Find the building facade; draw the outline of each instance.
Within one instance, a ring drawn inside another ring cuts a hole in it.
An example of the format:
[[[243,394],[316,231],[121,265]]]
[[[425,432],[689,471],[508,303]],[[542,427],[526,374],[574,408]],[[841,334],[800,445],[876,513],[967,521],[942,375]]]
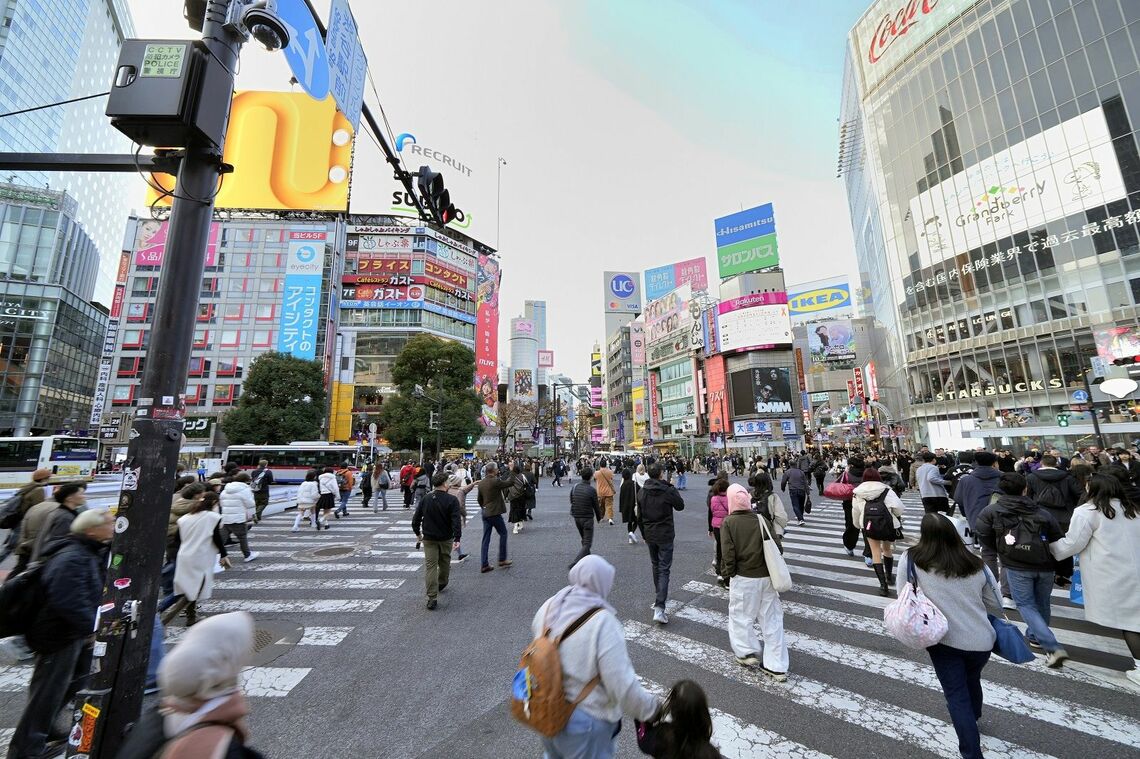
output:
[[[0,435],[21,435],[88,430],[101,350],[108,317],[105,308],[90,303],[99,263],[98,251],[83,226],[76,221],[77,203],[69,194],[12,184],[0,184],[0,393]]]
[[[1140,5],[1129,2],[1034,2],[1029,0],[923,3],[884,0],[873,5],[850,32],[842,102],[840,166],[845,178],[866,308],[884,338],[873,350],[881,398],[911,425],[910,441],[945,446],[1056,444],[1068,449],[1090,433],[1084,375],[1093,357],[1112,353],[1096,335],[1136,327],[1140,312],[1140,152],[1135,129],[1140,120],[1140,57],[1137,52]],[[1106,436],[1131,439],[1137,431],[1131,399],[1113,406]],[[912,24],[901,30],[890,20],[906,6],[917,15]]]
[[[606,344],[605,375],[605,417],[608,440],[617,447],[625,447],[634,441],[633,404],[633,367],[631,353],[631,327],[627,325],[619,328],[610,335]]]
[[[0,26],[0,111],[5,113],[105,92],[113,77],[122,40],[136,35],[125,0],[2,0],[3,22]],[[32,187],[65,190],[78,201],[77,220],[84,225],[100,253],[100,282],[95,294],[100,301],[108,301],[123,227],[129,215],[137,188],[131,175],[83,172],[15,172],[8,179]],[[106,98],[96,98],[9,117],[0,122],[0,151],[21,152],[128,153],[133,147],[128,139],[112,127],[105,115]]]

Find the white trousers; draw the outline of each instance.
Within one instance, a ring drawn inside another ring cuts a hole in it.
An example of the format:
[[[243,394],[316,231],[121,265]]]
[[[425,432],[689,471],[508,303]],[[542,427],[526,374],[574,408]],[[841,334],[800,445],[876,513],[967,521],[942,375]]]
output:
[[[784,637],[782,605],[779,596],[773,588],[770,578],[752,578],[739,576],[731,577],[729,592],[729,631],[730,643],[735,655],[741,658],[751,653],[763,652],[763,666],[767,669],[778,672],[787,672],[789,664],[787,648]],[[763,641],[762,647],[757,635],[757,621]]]

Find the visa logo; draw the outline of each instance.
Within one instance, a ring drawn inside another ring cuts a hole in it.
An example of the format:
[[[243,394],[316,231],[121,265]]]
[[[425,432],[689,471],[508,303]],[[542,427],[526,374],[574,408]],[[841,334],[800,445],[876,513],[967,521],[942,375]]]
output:
[[[792,313],[809,313],[841,307],[850,304],[850,292],[848,288],[825,288],[792,295],[788,302]]]

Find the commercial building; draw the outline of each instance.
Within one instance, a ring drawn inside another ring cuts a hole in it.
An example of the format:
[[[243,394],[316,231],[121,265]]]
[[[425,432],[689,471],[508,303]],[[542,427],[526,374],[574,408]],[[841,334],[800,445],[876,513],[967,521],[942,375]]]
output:
[[[631,354],[631,332],[630,325],[618,327],[607,339],[605,355],[605,420],[608,440],[617,447],[623,448],[634,442],[633,405],[633,368]]]
[[[538,340],[535,334],[535,322],[529,318],[517,317],[510,320],[510,359],[508,390],[508,400],[532,403],[538,400],[537,368],[538,364]]]
[[[105,92],[112,80],[122,40],[136,35],[125,0],[11,0],[3,4],[3,22],[0,26],[0,112],[7,113]],[[101,255],[99,284],[95,295],[101,300],[108,300],[124,224],[130,213],[136,180],[131,175],[81,172],[15,172],[7,180],[35,187],[64,190],[79,203],[75,219],[83,225]],[[96,98],[11,116],[0,121],[0,151],[19,152],[128,153],[132,143],[110,125],[104,113],[106,98]]]
[[[63,192],[35,189],[13,184],[0,184],[0,395],[0,435],[50,434],[61,431],[88,431],[102,345],[108,318],[106,308],[91,302],[99,260],[97,249],[83,226],[76,221],[77,205],[75,199]]]
[[[1030,0],[922,3],[882,0],[870,8],[849,34],[841,113],[840,169],[846,184],[866,311],[884,339],[872,348],[880,398],[908,424],[910,441],[942,446],[1058,444],[1068,450],[1091,435],[1084,376],[1093,357],[1113,358],[1121,343],[1096,338],[1135,327],[1140,315],[1140,151],[1135,130],[1140,121],[1140,59],[1135,48],[1140,5],[1130,2],[1037,2]],[[1133,439],[1139,431],[1130,397],[1105,409],[1108,442]],[[1094,387],[1092,401],[1110,401]]]
[[[547,336],[547,302],[540,300],[525,300],[523,318],[531,321],[534,326],[534,337],[537,344],[535,382],[540,388],[548,384],[547,377],[549,368],[546,364],[552,366],[552,362],[539,360],[542,352],[548,351]]]

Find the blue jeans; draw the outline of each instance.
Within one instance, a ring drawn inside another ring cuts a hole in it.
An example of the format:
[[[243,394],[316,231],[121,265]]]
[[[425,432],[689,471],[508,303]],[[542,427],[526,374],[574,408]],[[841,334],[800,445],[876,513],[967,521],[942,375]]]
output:
[[[351,495],[351,491],[340,491],[339,496],[339,508],[335,511],[342,513],[347,514],[347,507],[349,499]]]
[[[1047,653],[1062,648],[1049,626],[1050,618],[1050,596],[1054,579],[1054,571],[1031,571],[1008,568],[1006,572],[1009,591],[1018,611],[1028,626],[1028,637],[1038,642]]]
[[[160,620],[158,612],[154,618],[154,623],[148,663],[145,687],[149,688],[157,685],[157,674],[158,668],[165,654],[164,643],[164,628]]]
[[[611,759],[616,755],[617,743],[616,737],[620,727],[620,722],[609,722],[596,718],[577,707],[572,714],[565,728],[553,738],[543,738],[544,759]]]
[[[670,542],[659,544],[646,541],[651,561],[656,594],[655,606],[665,610],[667,601],[674,544]]]
[[[481,548],[481,566],[489,566],[488,555],[492,529],[499,533],[499,562],[507,560],[507,531],[503,517],[501,514],[492,517],[483,517],[483,532]]]
[[[687,484],[687,480],[686,473],[683,472],[678,474],[677,482],[676,486],[678,490],[682,490],[686,489]]]
[[[797,521],[802,521],[804,514],[804,507],[806,491],[792,489],[789,491],[792,508]]]
[[[983,694],[981,683],[981,672],[991,655],[991,651],[964,651],[941,644],[937,644],[926,649],[931,659],[946,699],[949,713],[959,741],[959,749],[963,759],[982,759],[979,730],[977,724],[982,712]]]

